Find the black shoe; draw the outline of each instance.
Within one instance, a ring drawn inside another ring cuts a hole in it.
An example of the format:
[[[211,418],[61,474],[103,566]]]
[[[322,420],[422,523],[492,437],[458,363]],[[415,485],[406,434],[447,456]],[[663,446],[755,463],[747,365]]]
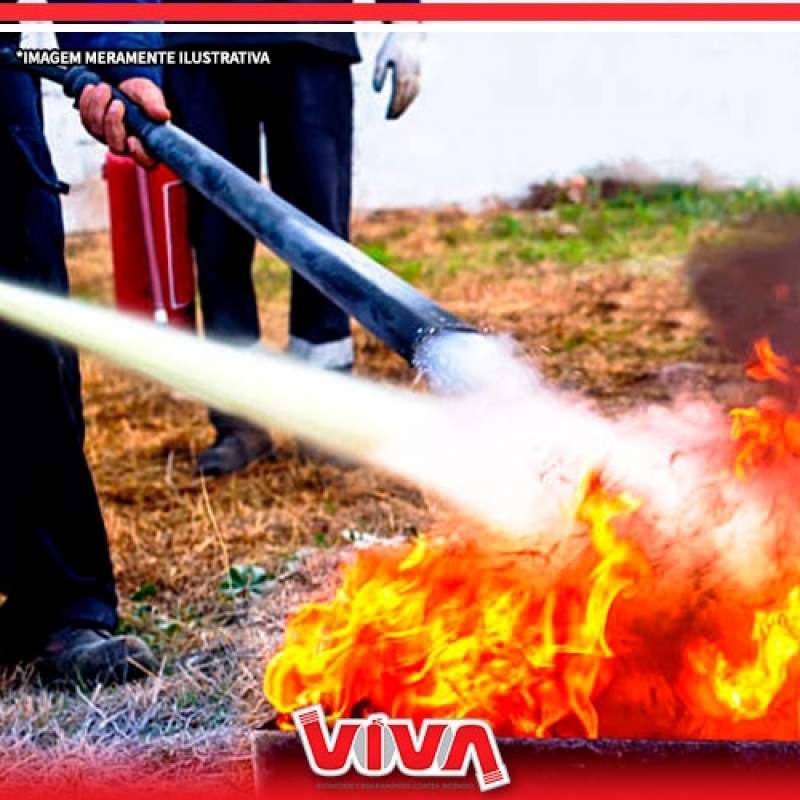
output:
[[[275,446],[269,434],[260,428],[241,425],[232,428],[218,431],[214,444],[199,455],[195,467],[195,474],[210,477],[218,477],[238,472],[255,462],[272,458],[275,453]]]
[[[136,637],[128,635],[115,636],[103,629],[80,627],[68,627],[51,635],[46,641],[42,651],[34,663],[38,677],[47,685],[118,685],[141,679],[158,671],[158,665],[154,656],[145,643]]]

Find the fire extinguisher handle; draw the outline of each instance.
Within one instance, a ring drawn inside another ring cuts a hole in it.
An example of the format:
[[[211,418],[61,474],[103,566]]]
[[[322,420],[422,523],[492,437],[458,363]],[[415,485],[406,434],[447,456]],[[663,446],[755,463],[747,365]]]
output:
[[[125,125],[130,134],[146,142],[149,133],[159,124],[151,120],[136,103],[118,89],[112,86],[112,97],[122,102],[125,107]],[[99,75],[84,67],[71,67],[64,71],[62,85],[65,94],[74,99],[76,107],[83,90],[88,86],[98,85],[104,82]]]

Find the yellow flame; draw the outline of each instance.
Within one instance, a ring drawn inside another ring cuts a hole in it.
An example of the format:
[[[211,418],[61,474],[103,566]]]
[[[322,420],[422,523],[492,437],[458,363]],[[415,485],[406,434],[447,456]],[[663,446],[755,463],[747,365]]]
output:
[[[612,656],[611,650],[605,639],[605,626],[610,608],[617,595],[637,582],[647,572],[647,564],[637,547],[631,542],[619,541],[612,520],[629,516],[641,506],[640,501],[624,493],[611,495],[605,489],[598,473],[593,471],[586,476],[579,490],[579,501],[575,516],[578,521],[588,524],[592,532],[592,543],[604,560],[593,571],[591,578],[594,582],[587,609],[587,641],[597,643],[603,655]]]
[[[714,646],[707,644],[697,648],[690,655],[690,660],[698,673],[709,677],[715,698],[729,711],[734,721],[759,719],[765,715],[787,680],[789,666],[800,650],[800,586],[793,588],[782,604],[773,610],[760,610],[755,613],[752,636],[757,648],[756,656],[751,663],[738,667],[732,666],[728,659]]]
[[[410,549],[383,547],[361,551],[345,571],[343,585],[331,603],[307,605],[290,619],[284,647],[269,663],[264,682],[265,695],[283,716],[302,706],[320,703],[332,719],[365,707],[405,718],[480,716],[496,729],[515,735],[547,737],[556,723],[572,714],[590,738],[598,736],[598,721],[593,702],[603,666],[614,657],[606,638],[607,617],[616,598],[640,579],[647,567],[636,546],[617,537],[615,521],[631,514],[639,504],[627,496],[607,493],[598,474],[592,472],[580,487],[573,517],[581,535],[590,535],[596,566],[547,592],[541,588],[541,565],[529,554],[506,551],[492,538],[452,543],[419,539]]]

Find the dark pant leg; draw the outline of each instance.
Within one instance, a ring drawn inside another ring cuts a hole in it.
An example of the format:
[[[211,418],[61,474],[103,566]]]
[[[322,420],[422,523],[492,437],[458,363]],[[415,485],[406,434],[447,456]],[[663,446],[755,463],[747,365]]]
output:
[[[0,324],[0,413],[2,452],[0,459],[0,505],[4,511],[0,540],[0,590],[9,598],[0,610],[0,630],[4,648],[34,646],[40,637],[68,622],[87,622],[110,628],[117,626],[117,602],[105,528],[93,482],[83,451],[84,433],[78,361],[74,351]],[[0,215],[0,274],[4,278],[64,295],[68,292],[59,190],[42,133],[37,87],[26,75],[0,74],[0,151],[4,164],[5,192],[14,201],[5,205]]]
[[[255,243],[253,237],[214,205],[195,192],[189,191],[189,214],[190,232],[195,255],[204,331],[210,337],[240,344],[254,343],[261,337],[252,270]],[[254,178],[258,178],[260,170],[259,128],[248,70],[229,66],[175,66],[165,68],[165,92],[176,124]]]
[[[265,115],[268,167],[271,187],[287,201],[344,239],[348,239],[351,196],[353,117],[353,92],[350,68],[347,63],[303,45],[283,49],[276,49],[269,71],[270,87]],[[291,289],[290,330],[290,352],[326,368],[349,368],[354,360],[349,316],[299,275],[293,271]]]

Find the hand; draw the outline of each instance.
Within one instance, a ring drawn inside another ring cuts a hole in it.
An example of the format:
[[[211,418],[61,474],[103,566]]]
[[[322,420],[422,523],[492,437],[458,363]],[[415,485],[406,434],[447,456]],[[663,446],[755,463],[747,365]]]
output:
[[[130,155],[137,163],[146,168],[152,168],[157,164],[146,152],[142,144],[137,138],[129,136],[124,124],[125,106],[120,100],[112,100],[112,90],[108,84],[103,83],[96,86],[88,86],[81,94],[79,101],[81,120],[90,134],[107,145],[112,152],[118,155]],[[118,85],[121,91],[142,107],[143,111],[155,122],[166,122],[171,116],[159,87],[147,78],[129,78]]]
[[[400,117],[415,99],[420,90],[422,34],[410,33],[391,33],[385,39],[377,55],[373,79],[373,87],[376,92],[382,91],[388,70],[392,70],[393,74],[391,98],[387,110],[386,118],[391,120]]]

